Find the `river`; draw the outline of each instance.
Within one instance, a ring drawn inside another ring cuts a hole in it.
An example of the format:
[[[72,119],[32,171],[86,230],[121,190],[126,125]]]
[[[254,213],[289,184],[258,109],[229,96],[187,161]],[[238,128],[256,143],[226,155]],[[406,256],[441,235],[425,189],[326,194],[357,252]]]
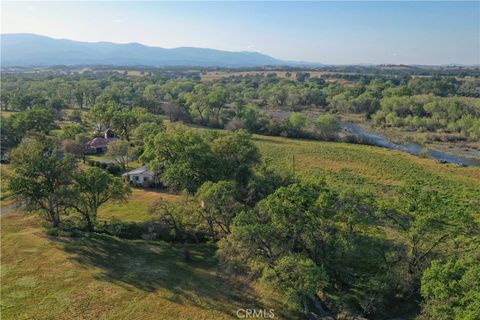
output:
[[[480,159],[475,159],[463,157],[430,149],[426,149],[418,144],[411,142],[404,144],[396,144],[385,137],[374,133],[368,132],[356,124],[341,122],[341,128],[348,131],[352,134],[367,140],[370,144],[381,147],[387,148],[393,150],[397,150],[418,156],[422,153],[426,152],[429,157],[445,163],[451,163],[463,166],[480,166]]]
[[[429,157],[443,163],[450,163],[462,166],[480,166],[480,159],[470,158],[439,151],[422,147],[421,145],[411,142],[403,144],[398,144],[394,143],[387,138],[378,134],[368,132],[358,125],[341,121],[340,124],[342,129],[348,132],[348,134],[356,136],[368,141],[367,145],[373,145],[390,149],[401,151],[418,156],[422,155],[426,153]],[[290,111],[280,110],[268,111],[271,116],[278,119],[287,119],[291,113]],[[310,120],[314,121],[321,113],[315,112],[303,112]]]

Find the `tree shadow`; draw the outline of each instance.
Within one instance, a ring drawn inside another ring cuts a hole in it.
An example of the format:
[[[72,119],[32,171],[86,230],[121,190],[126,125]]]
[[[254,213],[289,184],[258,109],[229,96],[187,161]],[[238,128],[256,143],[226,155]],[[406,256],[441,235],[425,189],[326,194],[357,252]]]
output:
[[[146,292],[153,292],[161,288],[166,289],[172,292],[171,297],[165,298],[175,303],[186,301],[191,305],[204,309],[214,309],[233,316],[238,308],[270,308],[259,303],[255,290],[247,284],[239,282],[217,273],[217,263],[215,257],[215,248],[208,245],[188,245],[190,259],[185,261],[184,246],[158,242],[148,242],[140,240],[124,240],[104,235],[95,234],[90,237],[61,243],[65,251],[70,255],[69,259],[78,264],[98,268],[95,278],[101,281],[106,281],[123,287],[128,290],[139,289]]]

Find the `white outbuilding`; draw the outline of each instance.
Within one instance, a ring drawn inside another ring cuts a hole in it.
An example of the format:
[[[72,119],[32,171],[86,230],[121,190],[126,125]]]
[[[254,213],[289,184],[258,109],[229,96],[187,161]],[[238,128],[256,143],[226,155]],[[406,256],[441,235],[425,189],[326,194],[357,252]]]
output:
[[[122,176],[127,178],[130,182],[132,185],[140,187],[149,187],[154,185],[156,181],[155,180],[155,176],[154,172],[150,171],[147,166],[144,166],[137,168],[122,174]]]

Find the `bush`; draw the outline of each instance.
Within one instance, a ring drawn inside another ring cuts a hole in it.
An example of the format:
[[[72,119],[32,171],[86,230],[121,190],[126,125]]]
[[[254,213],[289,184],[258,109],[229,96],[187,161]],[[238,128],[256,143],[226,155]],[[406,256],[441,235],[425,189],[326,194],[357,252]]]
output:
[[[53,227],[49,225],[45,227],[46,233],[48,236],[57,237],[66,237],[75,238],[80,237],[83,235],[82,231],[78,229],[74,226],[66,225],[68,224],[64,224],[57,227]]]
[[[122,167],[120,165],[116,164],[108,164],[106,168],[106,171],[111,174],[114,175],[119,175],[122,171]]]
[[[156,186],[156,184],[154,180],[144,180],[143,185],[144,188],[155,188]]]
[[[368,138],[363,136],[353,135],[347,135],[340,140],[347,143],[355,144],[370,145],[375,146],[377,145],[373,141]]]
[[[323,115],[318,117],[315,123],[315,129],[317,138],[328,141],[336,141],[338,138],[338,133],[340,132],[341,128],[339,121],[335,117],[331,115]]]
[[[180,235],[176,234],[169,225],[162,221],[156,220],[152,220],[145,222],[127,222],[113,219],[112,221],[104,221],[97,223],[95,230],[96,232],[106,234],[120,238],[127,239],[159,240],[170,242],[203,243],[207,241],[206,233],[198,232],[185,232]]]
[[[238,118],[234,118],[230,122],[229,121],[225,127],[226,130],[232,131],[236,131],[240,129],[245,129],[246,126],[242,120]]]
[[[144,223],[130,222],[125,222],[117,220],[113,220],[111,221],[105,221],[101,222],[96,225],[95,230],[100,233],[103,233],[121,238],[130,239],[141,239],[145,229]]]
[[[171,232],[169,227],[166,225],[157,221],[149,221],[144,224],[144,231],[141,237],[145,240],[155,240],[159,239],[167,241],[172,241],[174,237]]]

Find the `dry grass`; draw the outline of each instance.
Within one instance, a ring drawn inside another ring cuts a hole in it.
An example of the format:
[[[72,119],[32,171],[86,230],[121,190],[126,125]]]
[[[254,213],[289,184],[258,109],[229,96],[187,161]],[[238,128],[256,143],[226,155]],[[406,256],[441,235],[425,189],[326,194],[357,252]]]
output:
[[[13,199],[11,199],[8,193],[7,186],[7,180],[10,173],[12,169],[11,170],[11,165],[5,164],[0,164],[0,206],[3,208],[8,207],[14,204],[14,203]]]
[[[115,203],[108,203],[99,209],[99,220],[110,220],[114,218],[126,221],[144,221],[150,219],[152,214],[150,210],[153,204],[160,202],[164,202],[167,203],[180,201],[184,196],[174,194],[156,191],[154,190],[133,188],[131,196],[130,195],[127,202]]]
[[[9,117],[17,113],[17,111],[7,111],[1,110],[1,116],[8,118]]]
[[[217,270],[217,263],[214,255],[215,247],[207,245],[188,245],[193,259],[187,262],[183,258],[183,246],[164,243],[126,240],[95,234],[76,239],[52,238],[46,237],[36,216],[25,216],[19,213],[12,213],[2,218],[1,246],[2,250],[1,297],[2,319],[141,319],[232,319],[237,309],[245,306],[264,308],[264,302],[271,308],[274,301],[262,301],[258,299],[256,290],[241,282],[224,278]]]

